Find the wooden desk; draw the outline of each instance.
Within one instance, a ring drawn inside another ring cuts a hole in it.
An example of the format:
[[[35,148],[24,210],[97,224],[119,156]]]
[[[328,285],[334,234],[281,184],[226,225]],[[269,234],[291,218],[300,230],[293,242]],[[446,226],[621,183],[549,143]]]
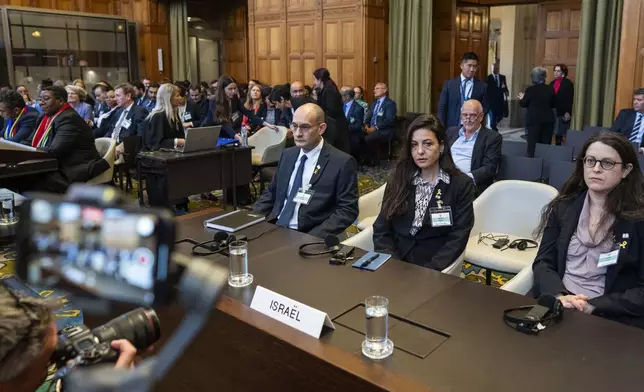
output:
[[[521,334],[506,326],[501,318],[504,309],[535,302],[534,300],[395,260],[390,260],[376,272],[361,271],[348,266],[331,266],[326,257],[307,259],[298,256],[296,247],[315,238],[285,228],[267,232],[271,225],[264,223],[243,231],[251,238],[266,233],[249,243],[249,270],[254,276],[253,286],[241,289],[225,288],[225,294],[206,327],[157,389],[161,391],[208,391],[217,389],[235,391],[310,390],[314,391],[421,390],[426,387],[433,391],[635,391],[641,388],[640,354],[644,351],[644,331],[592,316],[567,311],[562,323],[535,336]],[[257,284],[327,312],[336,325],[336,331],[326,331],[318,341],[248,308]],[[385,295],[390,301],[390,335],[396,346],[393,356],[379,363],[364,358],[360,353],[363,323],[359,312],[354,325],[346,320],[347,312],[359,305],[368,295]],[[202,223],[206,216],[179,221],[178,238],[188,237],[202,241],[212,238],[212,232],[204,229]],[[184,315],[178,308],[157,309],[165,338],[170,335]],[[447,336],[424,356],[414,354],[415,346],[423,346],[428,342],[416,332],[424,328],[442,332]],[[227,258],[215,256],[212,261],[227,266]],[[190,252],[190,246],[178,244],[177,252]]]
[[[137,176],[140,184],[142,174],[157,174],[164,173],[167,177],[169,199],[173,200],[214,190],[232,188],[233,194],[234,207],[237,208],[236,186],[252,183],[252,173],[251,152],[253,147],[240,147],[238,148],[225,148],[187,153],[158,151],[146,153],[139,153],[137,161]],[[139,194],[139,201],[143,204],[143,195],[140,189]],[[225,207],[227,198],[225,194],[223,201]]]

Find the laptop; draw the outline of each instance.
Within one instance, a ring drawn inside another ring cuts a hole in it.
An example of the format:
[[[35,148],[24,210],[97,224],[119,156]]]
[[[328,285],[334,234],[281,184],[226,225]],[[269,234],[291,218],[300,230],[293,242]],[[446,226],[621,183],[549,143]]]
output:
[[[217,148],[217,143],[221,130],[221,126],[213,126],[211,127],[191,128],[186,131],[185,142],[183,148],[178,148],[174,151],[185,153],[213,149]]]

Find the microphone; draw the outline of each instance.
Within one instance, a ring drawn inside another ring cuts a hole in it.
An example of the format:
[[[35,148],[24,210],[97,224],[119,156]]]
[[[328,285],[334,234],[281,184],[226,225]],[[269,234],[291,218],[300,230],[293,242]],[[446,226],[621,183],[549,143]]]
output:
[[[333,252],[337,252],[340,248],[340,241],[338,237],[334,235],[327,235],[325,238],[324,242],[329,251]]]

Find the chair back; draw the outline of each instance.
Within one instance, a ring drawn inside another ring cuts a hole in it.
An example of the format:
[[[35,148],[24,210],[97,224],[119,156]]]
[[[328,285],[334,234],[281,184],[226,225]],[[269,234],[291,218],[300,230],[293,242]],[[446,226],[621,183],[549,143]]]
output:
[[[286,142],[287,128],[280,126],[277,131],[267,127],[264,127],[248,138],[248,145],[254,147],[253,155],[258,158],[255,158],[253,163],[256,164],[261,165],[278,162]]]
[[[565,162],[572,162],[573,158],[573,148],[570,146],[561,146],[541,144],[536,144],[535,157],[543,158],[542,174],[548,179],[551,171],[550,166],[552,162],[562,161]]]
[[[601,132],[606,132],[610,131],[610,128],[601,127],[597,126],[590,126],[588,125],[583,127],[583,132],[589,133],[592,136],[597,134]]]
[[[362,196],[358,200],[358,204],[359,212],[358,221],[362,221],[364,219],[368,217],[379,216],[386,186],[386,183],[378,188]]]
[[[136,167],[136,159],[137,155],[141,148],[142,142],[142,136],[130,136],[122,139],[124,151],[124,164],[127,169],[132,169]]]
[[[115,156],[116,140],[109,138],[96,138],[95,141],[95,145],[98,152],[109,165],[109,169],[97,176],[91,179],[86,183],[90,184],[99,184],[108,183],[112,181],[114,168]]]
[[[641,172],[643,172],[644,174],[644,154],[639,154],[637,155],[640,168]]]
[[[527,154],[527,143],[520,141],[503,140],[502,145],[502,155],[509,156],[518,156],[525,157]]]
[[[573,155],[576,157],[586,141],[590,138],[599,132],[594,128],[585,128],[585,131],[568,131],[566,137],[566,145],[573,148]]]
[[[531,158],[523,156],[510,156],[502,155],[501,161],[497,175],[497,180],[511,180],[534,181],[539,181],[542,179],[543,169],[543,158]]]
[[[548,184],[553,187],[560,191],[565,183],[571,176],[575,168],[576,162],[571,162],[555,161],[550,163],[548,177]]]
[[[531,238],[534,231],[539,225],[542,209],[553,199],[557,196],[558,192],[553,186],[533,182],[508,180],[496,182],[488,188],[474,201],[473,206],[475,217],[475,223],[470,236],[474,236],[480,233],[511,233],[520,238]]]

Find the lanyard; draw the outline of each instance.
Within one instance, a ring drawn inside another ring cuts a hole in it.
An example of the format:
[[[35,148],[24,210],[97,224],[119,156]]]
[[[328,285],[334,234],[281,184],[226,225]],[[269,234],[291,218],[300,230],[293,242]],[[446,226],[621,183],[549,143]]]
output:
[[[22,115],[27,111],[27,107],[25,106],[21,111],[17,118],[12,121],[10,129],[8,125],[6,132],[5,130],[5,139],[7,139],[15,136],[15,129]]]
[[[461,87],[461,96],[463,100],[464,103],[466,101],[470,98],[466,97],[467,85],[470,80],[466,79],[462,82]]]

